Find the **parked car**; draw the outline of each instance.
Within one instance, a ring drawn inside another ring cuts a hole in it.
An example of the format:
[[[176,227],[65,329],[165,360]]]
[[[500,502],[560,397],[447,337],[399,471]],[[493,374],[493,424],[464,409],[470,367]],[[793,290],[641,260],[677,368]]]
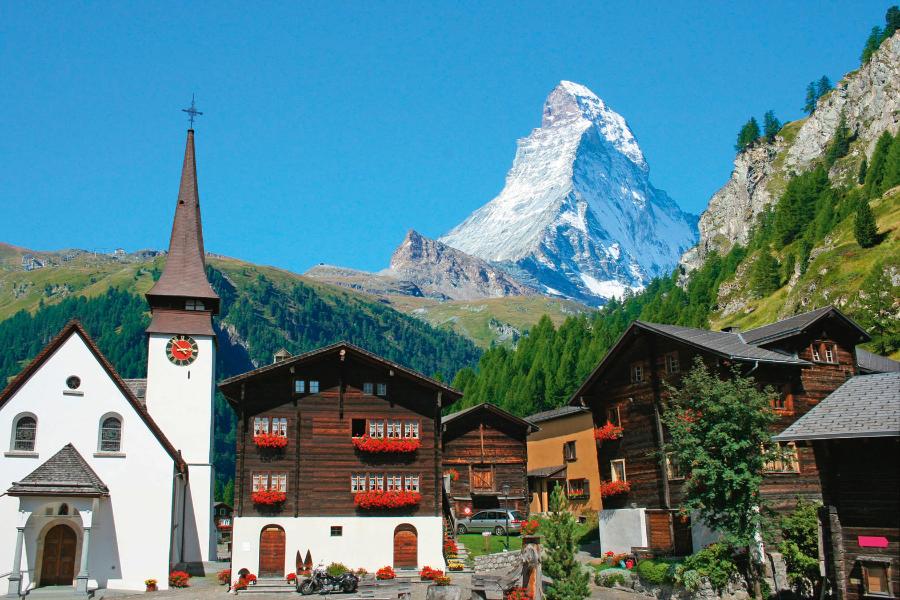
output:
[[[457,534],[464,534],[470,532],[480,532],[489,531],[496,535],[505,535],[507,525],[510,533],[520,533],[522,522],[526,519],[523,514],[514,510],[506,511],[493,509],[480,511],[470,517],[457,519]]]

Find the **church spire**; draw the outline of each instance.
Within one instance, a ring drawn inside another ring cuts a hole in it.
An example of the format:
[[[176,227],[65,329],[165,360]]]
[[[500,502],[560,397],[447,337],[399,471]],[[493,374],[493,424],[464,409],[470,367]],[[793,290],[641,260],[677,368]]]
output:
[[[207,311],[218,313],[219,297],[208,282],[205,271],[205,260],[194,148],[194,132],[191,128],[187,134],[187,139],[180,185],[166,263],[161,277],[146,294],[152,308],[185,309],[185,302],[200,300]]]

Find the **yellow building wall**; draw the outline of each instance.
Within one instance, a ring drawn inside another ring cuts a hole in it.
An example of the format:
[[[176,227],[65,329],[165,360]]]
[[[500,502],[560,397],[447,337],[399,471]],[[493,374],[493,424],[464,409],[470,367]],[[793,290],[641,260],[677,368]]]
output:
[[[527,441],[528,459],[528,471],[565,464],[567,468],[566,479],[588,479],[590,495],[587,499],[570,501],[570,509],[577,514],[587,511],[599,511],[602,507],[600,492],[600,478],[597,457],[596,444],[593,434],[593,419],[590,412],[582,412],[538,423],[540,431],[530,434]],[[549,498],[548,480],[541,480],[537,490],[532,490],[530,512],[546,512]],[[565,461],[563,451],[564,442],[575,441],[576,453],[576,461]]]

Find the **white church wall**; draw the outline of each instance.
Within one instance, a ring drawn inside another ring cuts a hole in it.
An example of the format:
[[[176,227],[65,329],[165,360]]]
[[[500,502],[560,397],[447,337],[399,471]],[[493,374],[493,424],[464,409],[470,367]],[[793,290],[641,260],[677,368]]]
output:
[[[259,567],[259,541],[262,528],[271,525],[279,525],[285,530],[286,544],[284,574],[294,572],[297,552],[303,559],[310,550],[314,564],[340,562],[353,569],[362,567],[371,573],[384,566],[393,566],[393,540],[396,527],[406,523],[416,528],[418,539],[418,567],[429,566],[443,569],[443,525],[441,517],[238,517],[233,520],[232,577],[237,582],[239,569],[246,568],[257,575]],[[344,529],[340,537],[331,537],[331,526],[340,526]]]
[[[92,584],[119,589],[144,589],[144,579],[155,578],[164,589],[168,580],[173,480],[173,461],[78,335],[73,333],[0,410],[0,433],[5,453],[0,459],[0,483],[5,488],[23,478],[70,442],[110,489],[110,497],[101,501],[99,513],[94,515],[89,559]],[[0,504],[0,573],[12,570],[19,498],[2,496]],[[35,454],[11,453],[14,420],[23,411],[37,416]],[[98,453],[100,418],[109,413],[117,413],[122,419],[122,449],[117,455]],[[22,564],[23,570],[35,571],[35,545],[31,551],[26,543]],[[72,394],[65,381],[71,374],[81,378],[80,394]],[[0,591],[6,591],[7,579],[0,581]]]

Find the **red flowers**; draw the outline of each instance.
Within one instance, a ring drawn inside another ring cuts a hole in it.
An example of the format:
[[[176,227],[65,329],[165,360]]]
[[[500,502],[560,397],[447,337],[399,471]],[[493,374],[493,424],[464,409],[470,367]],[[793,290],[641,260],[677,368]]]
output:
[[[376,573],[376,579],[381,580],[391,580],[395,578],[396,574],[393,568],[389,566],[386,566],[379,569]]]
[[[252,492],[251,499],[255,504],[266,505],[274,505],[282,503],[286,501],[286,492],[264,490]]]
[[[217,572],[217,577],[218,581],[222,584],[228,584],[231,579],[231,569],[225,569]]]
[[[364,452],[381,453],[409,453],[417,451],[421,445],[419,438],[374,438],[366,436],[352,438],[352,442],[357,449]]]
[[[451,481],[458,481],[459,477],[460,476],[458,471],[454,468],[450,468],[449,470],[445,472],[445,475],[449,475],[451,479]]]
[[[362,509],[395,509],[419,504],[421,500],[421,494],[418,492],[402,491],[376,491],[357,492],[354,497],[354,502],[356,506]]]
[[[516,587],[509,591],[505,596],[505,600],[531,600],[531,597],[528,593],[527,589],[522,587]]]
[[[458,555],[458,545],[454,540],[449,538],[445,538],[443,545],[444,554],[455,559]]]
[[[540,526],[540,522],[536,519],[531,519],[526,521],[522,522],[521,527],[521,534],[530,536],[536,533]]]
[[[444,576],[444,572],[440,570],[425,566],[419,573],[420,577],[423,581],[428,580],[434,580],[435,578]]]
[[[286,576],[286,580],[289,582],[295,582],[297,577],[295,573],[290,573]]]
[[[261,433],[254,436],[254,442],[259,448],[274,449],[281,449],[287,446],[288,441],[287,437],[282,435],[269,433]]]
[[[602,443],[604,441],[612,441],[621,438],[623,435],[623,428],[612,424],[612,423],[608,421],[604,426],[594,428],[594,436],[595,440]]]
[[[189,587],[190,576],[187,572],[181,571],[171,571],[169,577],[169,586],[178,588]]]
[[[618,480],[620,481],[601,481],[600,486],[601,497],[607,497],[626,493],[630,491],[630,482]]]

